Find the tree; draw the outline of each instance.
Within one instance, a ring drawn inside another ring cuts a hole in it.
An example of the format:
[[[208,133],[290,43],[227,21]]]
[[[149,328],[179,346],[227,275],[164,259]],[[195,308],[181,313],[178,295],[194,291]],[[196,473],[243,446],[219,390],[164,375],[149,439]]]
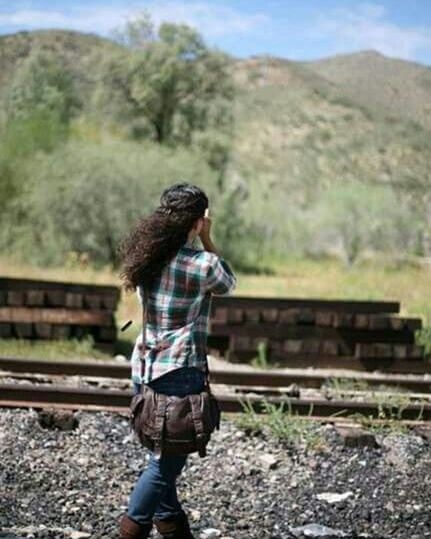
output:
[[[310,220],[313,219],[314,246],[319,245],[321,251],[328,247],[339,244],[346,263],[350,266],[356,261],[363,250],[368,249],[387,253],[392,251],[394,255],[402,251],[407,252],[413,250],[421,220],[410,211],[407,203],[389,186],[373,185],[356,182],[351,182],[331,188],[322,193],[316,205],[310,213]]]
[[[7,96],[7,114],[9,121],[30,117],[42,113],[57,117],[60,122],[64,124],[68,123],[79,103],[74,90],[71,77],[53,54],[40,50],[36,50],[27,57],[15,74]]]
[[[141,17],[129,22],[123,29],[116,32],[117,39],[132,50],[119,52],[117,56],[108,60],[102,68],[101,82],[105,91],[101,91],[102,103],[109,106],[116,102],[119,116],[133,122],[132,134],[137,137],[149,137],[161,144],[190,146],[195,144],[204,148],[209,162],[213,167],[224,166],[229,146],[229,137],[233,121],[231,105],[234,94],[234,88],[229,69],[231,63],[226,55],[208,48],[199,34],[189,26],[163,23],[156,32],[148,14],[144,13]]]
[[[85,253],[94,266],[108,264],[114,266],[118,263],[116,249],[120,240],[139,218],[149,213],[157,206],[161,191],[166,187],[184,178],[202,187],[211,199],[215,198],[215,174],[202,159],[186,149],[172,150],[153,143],[122,142],[118,141],[101,144],[70,141],[49,154],[43,153],[36,154],[28,165],[32,170],[31,180],[17,207],[22,218],[17,222],[16,213],[12,215],[8,227],[0,228],[0,247],[6,249],[13,245],[13,251],[32,263],[62,265],[69,252]]]
[[[0,219],[6,221],[11,218],[6,211],[13,201],[23,191],[26,178],[25,160],[37,151],[51,151],[67,138],[69,121],[79,103],[76,97],[71,78],[54,55],[42,50],[36,50],[23,60],[16,72],[6,94],[6,122],[1,126],[0,141],[0,195],[3,202],[3,210]]]

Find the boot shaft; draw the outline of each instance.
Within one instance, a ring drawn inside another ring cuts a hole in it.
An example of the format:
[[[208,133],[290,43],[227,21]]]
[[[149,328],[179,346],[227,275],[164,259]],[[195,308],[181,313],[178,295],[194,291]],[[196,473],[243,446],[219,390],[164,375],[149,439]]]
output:
[[[154,523],[158,531],[163,538],[164,539],[195,539],[191,532],[188,520],[186,514],[183,512],[181,516],[174,519],[160,520],[154,520]]]
[[[133,520],[129,518],[127,514],[124,514],[120,521],[120,535],[119,539],[147,539],[150,535],[152,527],[152,524],[146,525],[139,524]]]

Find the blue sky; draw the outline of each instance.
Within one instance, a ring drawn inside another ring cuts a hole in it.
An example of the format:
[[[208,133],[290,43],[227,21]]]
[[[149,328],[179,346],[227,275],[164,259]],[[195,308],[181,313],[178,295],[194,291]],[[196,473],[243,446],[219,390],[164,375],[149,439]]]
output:
[[[374,2],[367,2],[344,0],[198,0],[194,1],[180,0],[125,1],[121,0],[49,0],[0,0],[0,34],[12,33],[17,31],[45,28],[66,28],[108,36],[112,28],[120,25],[143,9],[150,11],[156,23],[165,20],[188,23],[198,28],[209,43],[239,57],[261,54],[269,54],[296,60],[308,60],[373,48],[388,56],[416,61],[431,66],[431,0],[385,0]]]

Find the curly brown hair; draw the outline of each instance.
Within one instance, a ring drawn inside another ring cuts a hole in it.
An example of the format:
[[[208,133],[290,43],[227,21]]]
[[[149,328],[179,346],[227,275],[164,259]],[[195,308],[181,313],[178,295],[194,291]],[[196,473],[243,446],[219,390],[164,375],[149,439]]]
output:
[[[160,206],[148,217],[141,218],[129,234],[120,242],[118,251],[122,266],[120,277],[126,290],[132,290],[141,284],[145,284],[149,288],[154,280],[159,277],[163,268],[176,254],[181,246],[185,244],[189,233],[197,219],[203,217],[208,206],[208,199],[206,195],[198,186],[183,182],[175,184],[164,190],[160,198]]]

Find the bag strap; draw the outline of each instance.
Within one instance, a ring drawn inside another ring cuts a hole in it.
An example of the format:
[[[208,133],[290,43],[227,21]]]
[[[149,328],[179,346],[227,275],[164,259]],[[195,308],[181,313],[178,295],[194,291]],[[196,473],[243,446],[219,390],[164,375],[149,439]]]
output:
[[[155,427],[154,446],[154,455],[156,459],[160,459],[163,449],[164,433],[164,429],[165,419],[167,407],[167,395],[160,393],[156,395],[156,400],[157,404],[154,429]]]
[[[189,396],[189,400],[191,404],[192,413],[192,417],[196,435],[196,443],[198,451],[200,457],[206,457],[206,448],[207,436],[204,429],[203,419],[202,416],[201,395],[194,394]]]
[[[141,288],[142,292],[142,306],[143,310],[142,327],[142,339],[139,347],[141,354],[141,379],[143,379],[145,374],[145,362],[146,340],[146,336],[147,314],[147,309],[148,293],[146,288],[143,284]]]

